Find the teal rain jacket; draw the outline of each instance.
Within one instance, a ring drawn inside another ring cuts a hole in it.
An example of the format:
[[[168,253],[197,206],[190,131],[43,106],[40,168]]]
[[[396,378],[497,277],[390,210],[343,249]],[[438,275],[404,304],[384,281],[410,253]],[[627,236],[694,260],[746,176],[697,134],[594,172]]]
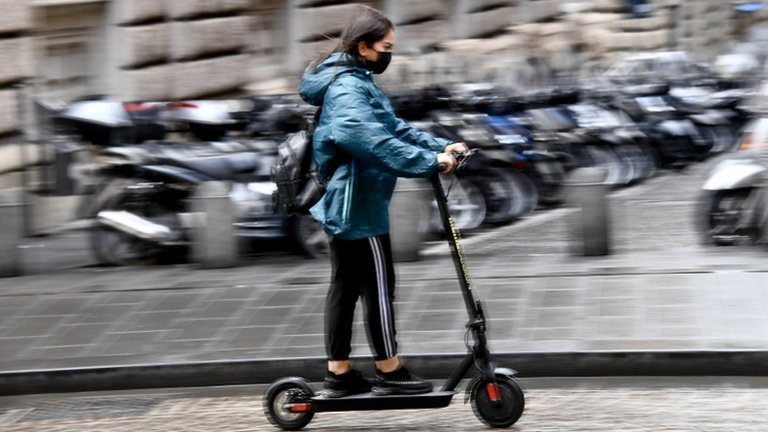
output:
[[[305,71],[300,86],[300,94],[305,101],[316,106],[322,106],[322,112],[313,137],[314,156],[321,178],[328,178],[333,165],[343,161],[331,175],[325,195],[311,210],[312,215],[330,235],[347,240],[360,239],[389,233],[389,204],[393,194],[397,177],[428,177],[437,170],[437,155],[451,142],[414,128],[396,116],[388,98],[374,82],[370,72],[345,53],[334,53],[314,70]]]

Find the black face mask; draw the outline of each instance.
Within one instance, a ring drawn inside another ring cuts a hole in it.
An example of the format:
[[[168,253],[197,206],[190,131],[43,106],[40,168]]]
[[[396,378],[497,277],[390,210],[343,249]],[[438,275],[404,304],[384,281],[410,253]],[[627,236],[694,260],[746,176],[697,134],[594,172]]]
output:
[[[375,61],[366,61],[365,66],[375,74],[380,74],[384,72],[390,64],[392,56],[392,52],[382,52],[376,51],[378,55],[378,59]]]

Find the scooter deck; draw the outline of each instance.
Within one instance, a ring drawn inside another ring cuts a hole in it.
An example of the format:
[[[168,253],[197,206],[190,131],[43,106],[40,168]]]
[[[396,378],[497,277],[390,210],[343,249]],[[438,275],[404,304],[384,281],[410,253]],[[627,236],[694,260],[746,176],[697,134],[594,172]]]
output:
[[[456,393],[455,391],[434,391],[429,393],[413,395],[399,395],[377,396],[370,393],[365,393],[349,396],[337,398],[323,397],[322,392],[312,398],[312,403],[313,411],[318,412],[345,411],[380,410],[395,409],[415,409],[438,408],[444,407],[449,405],[452,398]]]

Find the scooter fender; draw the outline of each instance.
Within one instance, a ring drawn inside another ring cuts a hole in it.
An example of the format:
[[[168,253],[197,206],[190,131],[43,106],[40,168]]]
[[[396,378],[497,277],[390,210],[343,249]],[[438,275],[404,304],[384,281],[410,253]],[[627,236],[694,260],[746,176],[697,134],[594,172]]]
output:
[[[710,191],[723,190],[729,190],[747,187],[752,187],[758,185],[762,176],[768,169],[767,167],[748,160],[728,160],[722,162],[716,166],[712,173],[703,185],[702,189]]]
[[[465,397],[464,402],[465,404],[472,400],[476,388],[483,382],[484,378],[483,374],[478,374],[470,383],[467,387],[465,393]],[[509,378],[513,378],[517,376],[517,371],[507,368],[495,368],[494,371],[495,375],[501,375]]]

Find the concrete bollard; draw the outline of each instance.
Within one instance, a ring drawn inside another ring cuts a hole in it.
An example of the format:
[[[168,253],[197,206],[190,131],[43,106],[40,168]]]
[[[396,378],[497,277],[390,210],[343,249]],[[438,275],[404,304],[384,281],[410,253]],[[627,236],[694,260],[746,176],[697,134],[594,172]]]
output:
[[[405,261],[415,261],[420,259],[420,253],[424,243],[429,220],[431,196],[429,185],[422,179],[400,178],[397,183],[390,207],[390,235],[393,253],[393,260],[398,262]]]
[[[2,190],[0,193],[0,220],[2,220],[2,230],[0,230],[0,277],[5,277],[18,276],[22,274],[22,265],[21,254],[19,248],[24,230],[24,210],[20,191],[12,190]]]
[[[229,196],[229,185],[224,182],[212,181],[201,184],[191,200],[191,209],[193,213],[191,258],[193,262],[197,263],[203,268],[220,268],[236,266],[238,255],[234,224],[234,206]]]
[[[610,222],[607,198],[607,186],[604,182],[608,172],[605,168],[593,167],[577,168],[571,172],[565,181],[567,201],[568,205],[578,209],[573,214],[569,222],[570,250],[573,255],[593,256],[606,255],[610,254]]]

